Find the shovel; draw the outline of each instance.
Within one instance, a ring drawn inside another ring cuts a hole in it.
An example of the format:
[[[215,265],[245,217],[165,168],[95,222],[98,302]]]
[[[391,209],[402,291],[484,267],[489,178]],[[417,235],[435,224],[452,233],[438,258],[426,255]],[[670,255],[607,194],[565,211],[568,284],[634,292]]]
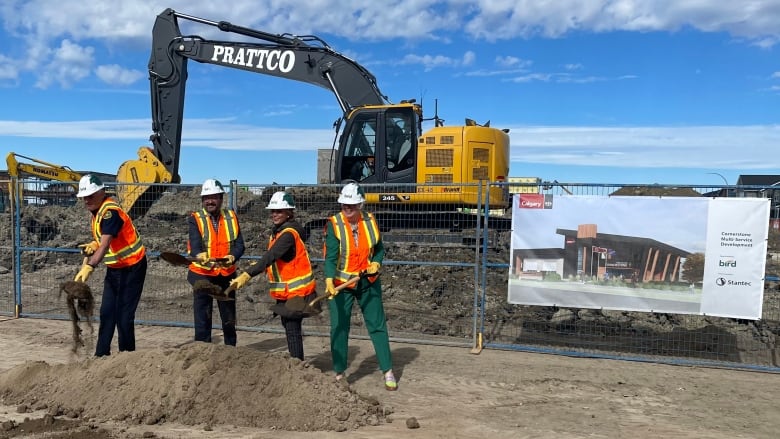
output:
[[[204,280],[197,280],[193,285],[193,294],[207,294],[213,298],[219,301],[234,301],[236,297],[231,297],[229,288],[222,292],[219,286],[213,284],[208,281]]]
[[[194,257],[184,256],[178,253],[174,252],[161,252],[159,257],[165,261],[175,266],[187,266],[194,262],[198,262],[198,259]],[[227,258],[210,258],[209,262],[219,263],[227,261]]]
[[[322,295],[307,303],[303,297],[297,296],[291,298],[283,303],[279,303],[271,307],[271,310],[278,315],[288,318],[300,318],[309,317],[320,314],[322,310],[320,303],[323,300],[331,296],[327,294]],[[355,276],[344,283],[335,288],[336,292],[355,286],[358,280],[365,277],[373,277],[378,275],[378,273],[369,275],[363,271],[359,276]]]

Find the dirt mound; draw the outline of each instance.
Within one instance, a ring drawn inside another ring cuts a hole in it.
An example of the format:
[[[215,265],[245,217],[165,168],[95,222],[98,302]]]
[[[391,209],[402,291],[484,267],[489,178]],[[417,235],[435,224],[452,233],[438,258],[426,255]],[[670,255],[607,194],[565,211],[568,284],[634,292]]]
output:
[[[38,410],[45,409],[55,413],[74,413],[83,418],[106,421],[111,420],[151,425],[166,422],[208,425],[223,424],[294,431],[348,430],[367,425],[376,425],[384,421],[383,409],[376,400],[365,398],[334,381],[332,377],[295,359],[280,355],[260,352],[247,347],[234,347],[201,343],[194,343],[178,349],[159,349],[122,353],[108,357],[86,359],[76,363],[53,365],[43,362],[28,362],[0,374],[0,394],[5,404],[26,405]]]

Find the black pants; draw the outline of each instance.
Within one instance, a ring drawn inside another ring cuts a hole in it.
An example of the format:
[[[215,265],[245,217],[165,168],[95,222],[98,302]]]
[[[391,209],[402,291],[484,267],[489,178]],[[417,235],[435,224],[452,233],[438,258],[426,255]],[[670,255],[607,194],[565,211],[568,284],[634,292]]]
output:
[[[137,263],[129,267],[119,268],[107,268],[104,282],[104,286],[100,311],[100,320],[95,355],[99,357],[109,355],[115,328],[118,334],[118,351],[134,351],[136,347],[134,328],[135,315],[143,289],[147,268],[147,259],[144,258]]]
[[[301,359],[303,362],[304,358],[303,338],[302,327],[302,319],[296,319],[281,317],[281,321],[282,325],[285,329],[286,340],[291,357]]]
[[[213,304],[215,300],[208,294],[194,292],[193,297],[194,328],[195,330],[194,341],[212,342],[213,315]],[[222,301],[216,300],[221,320],[224,342],[227,345],[235,346],[237,342],[236,322],[237,320],[235,300],[229,301]],[[196,281],[205,280],[217,286],[222,290],[226,289],[229,285],[230,281],[235,278],[235,274],[228,276],[204,276],[190,271],[188,274],[188,282],[193,285]]]

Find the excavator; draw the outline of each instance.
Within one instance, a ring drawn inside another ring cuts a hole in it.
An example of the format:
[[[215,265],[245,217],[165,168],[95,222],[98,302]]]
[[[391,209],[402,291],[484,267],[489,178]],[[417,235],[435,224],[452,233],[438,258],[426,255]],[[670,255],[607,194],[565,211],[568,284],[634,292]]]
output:
[[[145,146],[138,149],[138,159],[123,162],[117,174],[117,194],[124,206],[131,206],[130,216],[140,216],[161,195],[166,183],[180,183],[179,162],[188,60],[216,65],[312,84],[334,93],[342,113],[335,123],[336,133],[332,155],[332,183],[358,181],[368,189],[367,202],[386,206],[431,205],[458,207],[476,206],[488,199],[492,207],[508,202],[506,191],[489,183],[505,182],[509,171],[509,130],[495,128],[467,119],[463,126],[445,126],[437,114],[433,119],[436,126],[424,132],[422,107],[413,98],[393,104],[380,90],[373,74],[353,60],[335,51],[319,37],[310,35],[273,34],[221,21],[213,21],[166,9],[157,16],[153,29],[152,51],[149,62],[152,120],[151,147]],[[209,40],[196,35],[182,35],[179,21],[212,27],[234,36],[224,41]],[[385,189],[371,190],[372,184]]]
[[[56,181],[71,184],[67,185],[47,185],[46,189],[30,192],[27,194],[46,204],[59,204],[64,203],[69,204],[73,202],[75,195],[78,191],[78,183],[83,174],[73,170],[69,167],[52,163],[13,152],[9,152],[6,156],[8,174],[11,179],[9,183],[9,196],[11,203],[15,202],[17,188],[24,189],[18,185],[18,179],[26,176],[35,177],[43,181]],[[114,198],[116,195],[114,187],[109,187],[106,192]],[[123,208],[128,208],[132,207],[122,204]],[[109,180],[114,179],[109,176]]]
[[[57,186],[60,190],[52,191],[44,193],[38,193],[38,198],[42,198],[51,201],[61,199],[71,199],[74,194],[78,191],[78,183],[82,175],[66,166],[62,166],[12,152],[9,152],[6,157],[8,174],[12,179],[9,183],[9,200],[12,204],[16,201],[17,179],[24,176],[31,176],[39,178],[43,180],[51,180],[63,182],[73,182],[72,186],[73,190],[72,193],[64,192],[68,186]],[[25,161],[18,160],[23,158]]]

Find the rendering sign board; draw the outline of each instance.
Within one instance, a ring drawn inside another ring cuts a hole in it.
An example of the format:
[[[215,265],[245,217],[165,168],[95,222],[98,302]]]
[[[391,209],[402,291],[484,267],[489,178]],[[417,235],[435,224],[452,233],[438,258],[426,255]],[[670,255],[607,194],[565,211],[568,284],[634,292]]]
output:
[[[768,199],[745,198],[582,196],[556,196],[537,194],[516,194],[513,200],[510,274],[508,284],[508,302],[515,304],[709,315],[758,320],[761,316],[769,214]]]

